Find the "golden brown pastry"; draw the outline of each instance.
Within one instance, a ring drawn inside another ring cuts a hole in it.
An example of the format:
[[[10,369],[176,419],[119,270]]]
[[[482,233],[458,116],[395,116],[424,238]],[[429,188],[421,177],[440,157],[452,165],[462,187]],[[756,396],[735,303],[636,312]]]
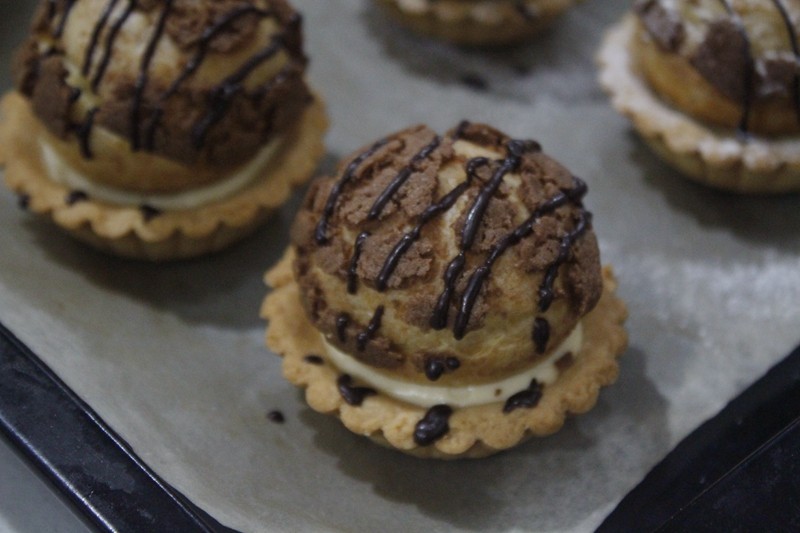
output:
[[[416,126],[386,137],[344,159],[336,176],[319,178],[313,182],[292,228],[292,245],[283,260],[266,275],[272,289],[261,311],[269,321],[267,345],[284,358],[284,376],[305,389],[311,408],[338,416],[350,430],[414,455],[447,458],[484,456],[513,446],[530,436],[556,432],[567,414],[583,412],[593,407],[600,387],[615,381],[618,369],[616,360],[626,345],[624,304],[614,296],[615,282],[609,268],[602,271],[590,213],[582,207],[587,185],[541,151],[537,142],[514,140],[487,125],[464,123],[441,137],[425,126]]]
[[[800,14],[796,2],[783,0],[640,0],[620,24],[608,34],[600,54],[601,81],[612,96],[616,108],[632,119],[636,128],[656,151],[688,176],[713,186],[741,192],[777,192],[800,189],[800,52],[795,21]]]
[[[323,151],[322,137],[328,125],[321,100],[313,94],[306,81],[300,15],[284,0],[165,1],[91,0],[41,1],[28,38],[19,50],[13,70],[16,90],[4,97],[0,130],[8,186],[28,198],[30,210],[46,215],[75,236],[101,248],[126,256],[160,259],[188,257],[220,249],[251,231],[288,196],[291,186],[309,178]]]
[[[378,2],[403,24],[420,33],[462,45],[485,46],[507,45],[526,41],[551,24],[555,18],[573,4],[574,0],[378,0]]]

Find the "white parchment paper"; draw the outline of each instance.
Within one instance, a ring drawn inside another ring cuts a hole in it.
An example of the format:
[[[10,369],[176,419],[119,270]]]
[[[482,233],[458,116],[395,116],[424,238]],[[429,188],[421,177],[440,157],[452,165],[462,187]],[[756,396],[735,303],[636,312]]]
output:
[[[619,383],[603,392],[593,412],[569,421],[560,433],[497,456],[474,462],[425,462],[383,449],[349,433],[335,419],[309,411],[298,392],[280,378],[280,360],[265,349],[258,309],[265,292],[261,274],[280,256],[298,196],[251,239],[222,254],[200,260],[159,266],[110,258],[83,247],[18,208],[11,193],[0,194],[0,319],[39,355],[163,477],[225,525],[244,531],[591,531],[629,489],[683,437],[778,361],[800,340],[800,197],[742,198],[709,190],[685,181],[653,157],[610,106],[596,83],[593,57],[604,29],[628,9],[628,1],[593,0],[576,7],[533,44],[505,52],[464,51],[410,35],[396,27],[366,0],[294,0],[304,14],[312,81],[328,102],[332,122],[324,171],[338,158],[387,133],[421,121],[443,132],[463,118],[491,123],[515,136],[538,139],[548,152],[590,183],[587,205],[594,213],[604,261],[614,265],[630,310],[630,347],[623,359]],[[33,2],[1,2],[0,15],[3,66],[27,24]],[[286,414],[284,425],[270,423],[265,415],[275,408]],[[463,82],[469,76],[483,78],[486,91]],[[3,89],[11,84],[4,69]]]

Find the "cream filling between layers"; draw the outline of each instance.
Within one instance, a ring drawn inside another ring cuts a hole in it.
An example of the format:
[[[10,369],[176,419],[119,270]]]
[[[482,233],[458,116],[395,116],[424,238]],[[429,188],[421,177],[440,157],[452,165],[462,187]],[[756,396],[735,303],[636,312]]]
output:
[[[328,343],[323,335],[322,339],[329,359],[339,370],[356,378],[368,386],[396,399],[427,408],[440,404],[446,404],[452,407],[465,407],[503,401],[512,395],[528,388],[534,378],[543,385],[552,384],[560,376],[556,363],[569,352],[576,358],[580,351],[583,340],[582,324],[579,322],[569,335],[547,358],[528,369],[508,378],[478,385],[450,386],[419,384],[389,377],[378,372]]]
[[[172,194],[143,194],[119,189],[96,183],[72,167],[60,157],[56,150],[46,138],[40,138],[40,145],[42,159],[49,179],[73,190],[79,190],[87,194],[90,198],[121,205],[137,206],[146,205],[162,210],[178,210],[198,207],[232,195],[260,177],[263,171],[280,147],[282,138],[274,139],[263,148],[247,163],[224,180],[202,187]]]

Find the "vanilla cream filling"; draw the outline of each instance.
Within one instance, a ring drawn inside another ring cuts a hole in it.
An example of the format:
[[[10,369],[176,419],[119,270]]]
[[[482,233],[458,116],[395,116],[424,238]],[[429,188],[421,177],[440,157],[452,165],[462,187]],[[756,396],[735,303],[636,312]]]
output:
[[[43,162],[49,179],[73,190],[79,190],[87,194],[90,198],[115,204],[136,206],[145,205],[162,210],[178,210],[195,208],[229,196],[240,190],[263,174],[264,169],[277,152],[282,139],[275,139],[262,148],[249,162],[225,179],[206,186],[177,193],[165,194],[144,194],[123,190],[94,182],[73,168],[59,156],[56,150],[46,138],[41,138],[39,142]]]
[[[478,385],[450,386],[419,384],[389,377],[360,362],[328,343],[324,336],[322,338],[329,360],[341,371],[350,375],[366,385],[393,398],[426,408],[441,404],[446,404],[452,407],[465,407],[503,401],[512,395],[528,388],[534,378],[543,385],[554,383],[560,373],[555,363],[569,352],[575,357],[579,354],[583,339],[582,325],[580,321],[570,334],[546,359],[526,370],[508,378]]]

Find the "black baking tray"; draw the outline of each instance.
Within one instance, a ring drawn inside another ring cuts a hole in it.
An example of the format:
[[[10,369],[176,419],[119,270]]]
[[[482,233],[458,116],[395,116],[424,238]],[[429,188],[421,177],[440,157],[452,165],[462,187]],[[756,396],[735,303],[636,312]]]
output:
[[[112,532],[137,532],[150,531],[230,533],[235,530],[223,526],[153,472],[115,432],[26,346],[0,323],[0,432],[53,486],[82,516],[95,530]],[[119,478],[125,476],[125,486],[120,485]]]

